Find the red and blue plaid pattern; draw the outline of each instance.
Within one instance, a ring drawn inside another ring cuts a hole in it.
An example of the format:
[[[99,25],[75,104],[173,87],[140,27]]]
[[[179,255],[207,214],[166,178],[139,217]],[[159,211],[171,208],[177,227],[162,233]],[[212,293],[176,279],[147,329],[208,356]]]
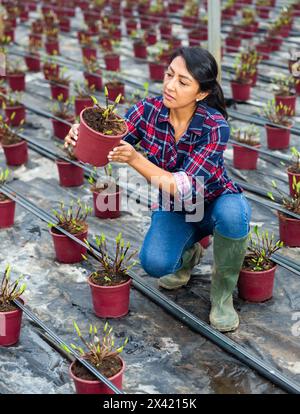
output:
[[[210,202],[221,194],[241,193],[242,189],[228,177],[224,164],[223,153],[230,135],[230,130],[228,124],[222,115],[216,110],[204,104],[198,103],[196,111],[187,130],[177,143],[174,136],[174,130],[169,121],[169,110],[163,103],[163,97],[145,98],[129,109],[125,116],[129,130],[128,135],[123,139],[133,145],[139,143],[142,149],[146,151],[149,160],[161,168],[174,174],[181,198],[191,191],[194,199],[199,190],[194,178],[203,176],[204,184],[204,198],[206,203]],[[190,181],[191,186],[187,185]]]

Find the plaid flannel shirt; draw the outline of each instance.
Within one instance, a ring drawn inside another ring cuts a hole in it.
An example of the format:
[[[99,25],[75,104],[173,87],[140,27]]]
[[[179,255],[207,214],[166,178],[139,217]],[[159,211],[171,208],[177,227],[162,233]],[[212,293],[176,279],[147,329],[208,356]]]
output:
[[[133,145],[139,144],[142,149],[146,152],[149,160],[161,168],[173,174],[178,190],[175,197],[183,201],[189,198],[194,203],[199,192],[203,193],[205,203],[209,203],[222,194],[241,193],[242,189],[229,178],[225,169],[223,156],[230,133],[229,127],[223,116],[216,110],[204,104],[198,103],[196,111],[186,131],[176,144],[174,129],[169,121],[169,110],[163,103],[163,97],[145,98],[128,110],[125,116],[129,130],[124,140]],[[203,177],[204,188],[197,182],[197,177]],[[163,194],[160,190],[159,205],[163,206]],[[174,206],[174,197],[171,197],[170,211]]]

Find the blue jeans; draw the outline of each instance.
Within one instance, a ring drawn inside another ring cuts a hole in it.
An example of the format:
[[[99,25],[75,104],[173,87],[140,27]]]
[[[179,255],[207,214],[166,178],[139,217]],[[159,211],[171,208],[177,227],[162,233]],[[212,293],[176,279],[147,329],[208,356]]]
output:
[[[249,233],[251,212],[251,208],[244,195],[240,193],[238,194],[226,194],[218,197],[205,208],[204,216],[201,222],[185,222],[185,214],[178,212],[157,210],[152,212],[151,224],[145,237],[139,256],[140,262],[144,270],[152,277],[160,277],[175,272],[181,268],[182,264],[182,256],[184,251],[203,238],[209,235],[213,235],[215,230],[224,237],[235,239],[239,239],[244,237]]]

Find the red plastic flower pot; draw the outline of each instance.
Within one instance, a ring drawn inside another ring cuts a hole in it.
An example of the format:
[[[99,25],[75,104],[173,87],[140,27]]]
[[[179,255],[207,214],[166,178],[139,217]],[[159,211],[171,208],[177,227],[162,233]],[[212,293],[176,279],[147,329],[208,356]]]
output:
[[[157,37],[155,32],[146,32],[145,36],[145,40],[148,46],[154,45],[157,41]]]
[[[16,204],[15,201],[8,199],[4,200],[6,201],[0,201],[0,228],[5,228],[10,227],[14,225],[15,207]]]
[[[58,169],[60,185],[64,187],[74,187],[81,186],[84,182],[84,170],[80,167],[68,162],[57,160],[56,163]]]
[[[168,40],[172,35],[172,25],[169,23],[165,23],[167,24],[162,24],[159,28],[162,40]]]
[[[281,96],[275,95],[275,102],[276,106],[281,104],[286,106],[291,110],[294,115],[296,111],[296,95],[286,96]]]
[[[283,241],[283,242],[285,246],[294,247],[300,247],[300,220],[290,217],[285,216],[284,214],[278,213],[279,221],[279,230],[280,240]]]
[[[13,29],[9,29],[11,30],[6,30],[4,31],[4,35],[5,37],[10,39],[11,42],[14,42],[15,40],[15,30]]]
[[[147,48],[145,44],[143,43],[138,42],[134,42],[133,46],[134,52],[135,59],[136,58],[146,59],[147,57]]]
[[[93,192],[93,200],[94,210],[95,216],[102,219],[106,219],[110,218],[111,219],[120,217],[122,189],[121,188],[118,192],[112,193]]]
[[[14,91],[25,91],[25,74],[23,73],[20,73],[16,74],[7,74],[7,79],[11,90]]]
[[[165,65],[158,63],[153,62],[149,62],[149,65],[150,79],[154,81],[163,81],[165,73],[165,69],[166,69]]]
[[[48,80],[52,77],[58,77],[59,75],[59,65],[45,63],[43,67],[43,71],[45,79]]]
[[[245,147],[240,146],[237,144],[232,144],[233,146],[233,163],[234,167],[238,169],[251,170],[257,169],[258,151],[249,149]],[[258,148],[261,146],[259,145],[255,145],[254,148]]]
[[[84,58],[88,60],[96,60],[97,58],[97,50],[96,48],[88,47],[83,47],[82,50],[82,54],[83,58]]]
[[[101,91],[102,89],[102,81],[101,72],[99,71],[100,72],[93,74],[94,73],[90,73],[84,72],[84,76],[88,83],[88,85],[91,89],[92,86],[94,86],[96,91]]]
[[[113,71],[120,71],[120,59],[119,55],[115,54],[106,54],[104,57],[106,68],[106,70]]]
[[[293,177],[295,177],[297,184],[300,180],[300,173],[296,173],[292,172],[287,169],[287,171],[289,182],[289,191],[291,196],[293,196],[297,193],[296,192],[293,188]]]
[[[244,84],[233,81],[231,83],[232,95],[233,99],[234,99],[237,101],[246,101],[250,99],[251,89],[251,81],[247,82],[249,83],[244,83]]]
[[[108,82],[105,86],[107,87],[108,92],[108,96],[109,100],[114,101],[118,96],[120,94],[122,95],[122,99],[120,100],[120,104],[124,102],[125,92],[125,84],[121,82],[115,83]]]
[[[263,19],[267,19],[269,18],[269,14],[270,10],[269,7],[265,7],[261,6],[263,7],[257,7],[257,12],[259,17]]]
[[[70,32],[71,26],[71,21],[69,19],[66,19],[59,21],[59,27],[62,32]]]
[[[55,136],[63,141],[70,129],[70,125],[68,125],[61,121],[54,119],[52,119],[52,121],[54,136]],[[70,118],[64,120],[72,124],[74,121],[75,120],[74,117],[70,117]]]
[[[54,229],[49,229],[53,239],[56,256],[56,258],[60,263],[64,263],[68,264],[77,263],[83,260],[82,255],[86,254],[87,249],[71,239],[67,236],[59,232],[53,228]],[[87,230],[81,233],[74,234],[75,237],[82,241],[87,238],[88,232]]]
[[[211,236],[209,236],[211,235],[207,236],[203,238],[199,241],[200,245],[205,249],[207,249],[211,243]]]
[[[114,392],[102,382],[99,380],[85,380],[78,377],[74,375],[73,371],[73,367],[75,363],[75,361],[70,365],[69,372],[69,376],[73,379],[75,386],[77,394],[114,394]],[[114,385],[120,389],[122,389],[123,375],[125,368],[125,364],[121,357],[119,357],[122,362],[122,367],[120,371],[113,376],[108,378]]]
[[[239,297],[246,301],[255,302],[263,302],[269,299],[273,296],[273,291],[275,272],[277,268],[277,264],[269,270],[263,271],[259,271],[255,272],[242,269],[240,272],[238,282],[238,291]]]
[[[118,318],[124,316],[128,313],[129,309],[130,291],[131,279],[124,283],[114,286],[101,286],[96,284],[91,281],[91,275],[88,279],[88,284],[90,285],[94,310],[95,314],[99,317],[104,318]]]
[[[21,142],[14,144],[10,145],[6,145],[2,144],[3,149],[5,154],[6,160],[7,165],[12,166],[18,166],[27,163],[28,159],[28,146],[26,141],[21,141]]]
[[[112,46],[111,39],[108,37],[104,37],[104,36],[99,38],[99,43],[103,50],[107,52],[111,52],[112,50]]]
[[[81,98],[77,97],[76,96],[74,106],[75,104],[75,116],[79,116],[82,110],[88,107],[94,106],[93,105],[93,100],[89,97]]]
[[[42,46],[42,35],[40,34],[34,33],[30,33],[29,36],[29,44],[33,45],[31,46],[36,46],[38,48]]]
[[[40,71],[41,67],[40,62],[40,58],[39,54],[35,54],[35,56],[25,56],[25,60],[27,67],[29,71],[37,72]]]
[[[110,35],[113,40],[121,41],[122,37],[121,30],[120,28],[116,28],[116,29],[110,31]]]
[[[137,22],[135,21],[126,21],[126,30],[128,35],[130,36],[132,32],[137,30]]]
[[[81,161],[98,167],[107,165],[109,161],[107,157],[108,153],[116,146],[119,144],[121,139],[128,133],[128,129],[126,124],[126,130],[123,134],[116,136],[106,136],[100,133],[95,131],[86,124],[83,118],[83,114],[85,110],[90,109],[87,108],[81,112],[80,117],[80,124],[79,128],[77,144],[74,151],[77,159]]]
[[[21,103],[21,105],[9,107],[6,107],[5,110],[6,120],[8,124],[14,126],[18,126],[20,125],[22,120],[26,121],[25,120],[25,108]]]
[[[0,346],[10,346],[16,344],[19,340],[21,328],[22,317],[23,311],[19,308],[11,311],[5,312],[0,312]],[[19,298],[18,300],[24,304],[23,300]]]
[[[69,85],[63,85],[51,83],[50,85],[51,89],[51,94],[52,98],[57,100],[60,95],[62,95],[63,99],[64,102],[68,100],[69,98]]]
[[[265,125],[267,136],[267,145],[269,149],[286,149],[289,147],[290,141],[290,129],[285,129],[278,127],[273,127],[269,125]]]
[[[60,53],[59,45],[58,41],[56,42],[45,42],[45,48],[46,52],[50,55],[56,55]]]
[[[182,26],[189,29],[195,26],[198,22],[198,18],[195,16],[182,16]]]
[[[239,38],[233,38],[227,37],[225,40],[226,48],[226,52],[229,53],[233,52],[237,52],[239,48],[241,45],[241,39]]]

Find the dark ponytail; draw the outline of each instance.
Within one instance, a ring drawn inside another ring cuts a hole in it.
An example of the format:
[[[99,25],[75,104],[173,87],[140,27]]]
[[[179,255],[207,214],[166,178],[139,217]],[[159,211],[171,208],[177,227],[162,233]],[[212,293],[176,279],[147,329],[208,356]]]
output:
[[[226,120],[228,117],[224,96],[222,89],[217,80],[218,72],[218,66],[216,61],[212,54],[205,49],[198,47],[181,47],[175,51],[171,57],[170,63],[177,57],[180,56],[184,59],[187,69],[193,77],[198,81],[201,91],[204,92],[209,91],[209,95],[203,100],[206,104],[220,112]]]

